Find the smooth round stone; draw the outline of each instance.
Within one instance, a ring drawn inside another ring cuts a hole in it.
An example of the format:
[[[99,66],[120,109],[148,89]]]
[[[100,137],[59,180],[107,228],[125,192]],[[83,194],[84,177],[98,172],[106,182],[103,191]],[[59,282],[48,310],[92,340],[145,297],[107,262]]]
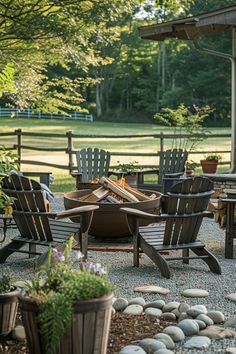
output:
[[[117,311],[123,311],[128,305],[128,300],[124,298],[117,298],[114,302],[113,304],[113,308]]]
[[[159,317],[162,315],[162,311],[160,309],[156,308],[149,307],[144,310],[144,311],[146,315],[149,315]]]
[[[156,300],[156,301],[145,304],[144,308],[146,309],[146,308],[150,307],[155,308],[162,309],[165,304],[165,301],[163,300]]]
[[[205,322],[197,319],[194,319],[195,321],[198,325],[200,330],[202,330],[206,328],[207,326]]]
[[[146,302],[145,302],[144,298],[140,297],[135,297],[137,298],[133,298],[128,301],[128,305],[136,304],[142,306],[142,307],[145,306]]]
[[[200,331],[200,336],[206,336],[211,339],[213,340],[217,340],[219,339],[235,337],[236,336],[236,332],[230,329],[226,329],[222,327],[216,326],[209,326],[205,329]]]
[[[178,318],[180,315],[180,313],[178,309],[175,309],[170,312],[172,313]]]
[[[163,331],[163,333],[167,334],[171,337],[174,342],[178,342],[184,340],[185,336],[184,333],[181,328],[180,328],[176,326],[167,326]]]
[[[139,286],[134,288],[133,290],[134,292],[151,293],[157,293],[163,295],[167,295],[170,291],[170,290],[166,288],[162,288],[154,285],[146,285],[142,286]]]
[[[179,317],[178,320],[179,322],[185,319],[192,319],[192,317],[188,315],[186,314],[188,313],[182,312]]]
[[[167,334],[163,333],[159,333],[155,335],[154,334],[154,338],[163,343],[164,343],[167,349],[173,349],[175,348],[175,344],[171,337]]]
[[[144,338],[146,339],[142,339],[138,344],[141,348],[143,348],[146,352],[151,354],[160,349],[166,349],[166,348],[165,344],[160,341],[157,340],[152,338]]]
[[[113,316],[116,312],[116,311],[112,306],[111,313]]]
[[[181,302],[178,309],[180,313],[184,312],[188,312],[187,311],[190,307],[190,305],[184,302],[182,304]]]
[[[165,320],[168,321],[172,321],[176,320],[176,315],[174,313],[170,312],[167,312],[163,313],[161,317]]]
[[[185,349],[206,349],[210,346],[211,342],[211,341],[208,337],[200,336],[194,336],[185,343],[184,346]]]
[[[180,303],[175,301],[171,302],[170,302],[164,305],[162,311],[165,312],[170,312],[175,309],[179,307]]]
[[[212,319],[206,315],[202,314],[199,315],[195,318],[198,320],[200,320],[206,323],[207,326],[213,325],[214,323]]]
[[[226,298],[234,302],[236,302],[236,293],[233,293],[226,295]]]
[[[225,327],[236,327],[236,317],[232,317],[228,319],[225,323]]]
[[[192,306],[185,312],[189,315],[194,318],[201,314],[205,314],[205,315],[207,314],[207,310],[206,306],[202,305],[196,305]]]
[[[228,354],[236,354],[236,347],[228,347],[227,349],[226,347],[225,353]]]
[[[221,323],[225,321],[225,318],[223,313],[219,311],[209,311],[207,314],[207,316],[211,318],[215,324],[217,324]]]
[[[208,291],[207,291],[203,289],[185,289],[184,291],[183,289],[182,295],[186,297],[196,298],[201,297],[208,297],[209,295]]]
[[[178,327],[182,329],[182,330],[186,336],[191,336],[195,335],[199,333],[199,327],[195,320],[188,319],[184,319],[178,323]]]
[[[128,345],[121,349],[122,350],[118,353],[121,354],[146,354],[146,353],[141,347],[134,345]]]
[[[155,350],[154,354],[174,354],[174,352],[168,349],[160,349],[156,351]]]
[[[20,341],[24,341],[26,338],[25,330],[23,326],[21,325],[19,325],[15,327],[12,332],[12,339]]]
[[[143,307],[139,305],[135,304],[133,304],[128,306],[127,306],[125,310],[124,309],[124,313],[134,315],[141,315],[143,312]]]

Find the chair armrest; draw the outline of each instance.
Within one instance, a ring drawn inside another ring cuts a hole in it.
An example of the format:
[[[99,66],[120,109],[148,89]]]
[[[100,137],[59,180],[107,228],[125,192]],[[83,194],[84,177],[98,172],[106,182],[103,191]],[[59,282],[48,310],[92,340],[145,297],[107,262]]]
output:
[[[179,172],[175,173],[168,173],[164,175],[164,178],[176,178],[180,177],[184,175],[184,172]]]
[[[75,177],[80,176],[83,174],[79,172],[71,172],[71,176]]]
[[[93,205],[88,205],[84,206],[78,207],[75,208],[60,212],[55,214],[55,219],[60,220],[58,219],[68,218],[80,215],[80,214],[84,214],[89,212],[93,212],[95,210],[99,209],[99,206]]]
[[[160,220],[160,216],[158,215],[148,213],[141,211],[137,209],[129,208],[120,208],[120,212],[121,211],[127,214],[138,217],[147,219],[151,219],[154,220],[152,219],[158,220],[156,219]]]

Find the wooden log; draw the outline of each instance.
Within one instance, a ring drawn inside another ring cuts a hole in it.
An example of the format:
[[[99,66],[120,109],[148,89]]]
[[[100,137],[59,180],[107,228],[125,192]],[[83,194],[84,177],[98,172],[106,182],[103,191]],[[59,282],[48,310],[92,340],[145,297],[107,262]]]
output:
[[[95,202],[99,201],[104,198],[109,194],[109,189],[105,188],[103,187],[104,186],[100,187],[88,194],[85,194],[87,195],[81,197],[80,200],[83,201]]]
[[[108,178],[103,176],[99,179],[99,183],[103,185],[104,187],[109,189],[121,197],[131,202],[138,202],[139,200],[133,195],[129,192],[124,189],[124,188],[120,186],[115,182]]]
[[[132,194],[133,195],[140,201],[150,200],[150,197],[148,196],[136,189],[131,187],[126,183],[122,184],[125,190]],[[117,184],[119,183],[117,182],[116,182]]]

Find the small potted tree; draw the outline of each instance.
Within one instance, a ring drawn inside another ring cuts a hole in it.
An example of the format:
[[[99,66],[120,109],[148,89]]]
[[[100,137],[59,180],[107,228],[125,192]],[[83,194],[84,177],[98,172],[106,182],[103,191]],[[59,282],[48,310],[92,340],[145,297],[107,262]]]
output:
[[[204,160],[201,160],[200,162],[202,167],[203,173],[216,173],[217,168],[218,164],[218,162],[222,159],[221,155],[217,154],[209,154],[204,156]]]
[[[106,354],[106,350],[109,330],[114,286],[108,280],[104,270],[100,264],[96,264],[81,261],[82,254],[76,251],[72,251],[73,237],[68,242],[63,253],[55,249],[49,248],[46,261],[26,291],[19,296],[23,323],[25,328],[29,351],[30,354],[80,354]]]
[[[138,161],[133,161],[126,163],[122,163],[119,161],[117,161],[118,165],[115,166],[114,170],[118,171],[118,174],[123,176],[124,177],[126,182],[131,186],[137,187],[137,170],[140,170],[140,168],[138,165]]]
[[[13,286],[13,279],[11,274],[9,271],[5,272],[0,278],[0,335],[7,335],[14,329],[18,305],[18,297],[20,290]]]
[[[193,175],[196,168],[198,164],[195,162],[191,160],[189,161],[187,161],[186,166],[186,176],[191,176]]]

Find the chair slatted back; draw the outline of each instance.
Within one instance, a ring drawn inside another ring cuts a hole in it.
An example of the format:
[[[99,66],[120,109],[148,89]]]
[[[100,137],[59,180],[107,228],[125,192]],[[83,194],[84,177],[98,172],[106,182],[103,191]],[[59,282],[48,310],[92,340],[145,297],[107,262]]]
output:
[[[160,154],[159,172],[159,176],[158,183],[161,184],[165,174],[171,173],[184,172],[186,162],[188,157],[188,153],[186,150],[180,149],[175,149],[171,150],[162,151]]]
[[[167,213],[171,218],[167,219],[166,224],[163,243],[165,245],[176,245],[184,243],[190,243],[195,241],[202,222],[203,215],[207,208],[210,197],[213,192],[213,184],[209,179],[202,177],[197,177],[193,178],[189,178],[173,186],[171,190],[168,194],[169,195],[168,202],[168,209]]]
[[[13,176],[4,178],[3,185],[3,189],[7,195],[16,198],[14,205],[14,211],[13,215],[16,223],[21,235],[30,239],[45,241],[52,241],[52,236],[48,218],[48,215],[44,215],[38,214],[39,212],[43,213],[47,212],[45,204],[45,200],[43,191],[42,191],[40,183],[22,176],[12,175]]]
[[[109,151],[107,151],[100,149],[96,148],[92,149],[93,148],[89,148],[85,149],[82,149],[77,151],[76,156],[78,172],[82,174],[82,176],[81,181],[84,183],[88,182],[97,178],[99,178],[103,176],[107,176],[109,171],[111,155]]]

